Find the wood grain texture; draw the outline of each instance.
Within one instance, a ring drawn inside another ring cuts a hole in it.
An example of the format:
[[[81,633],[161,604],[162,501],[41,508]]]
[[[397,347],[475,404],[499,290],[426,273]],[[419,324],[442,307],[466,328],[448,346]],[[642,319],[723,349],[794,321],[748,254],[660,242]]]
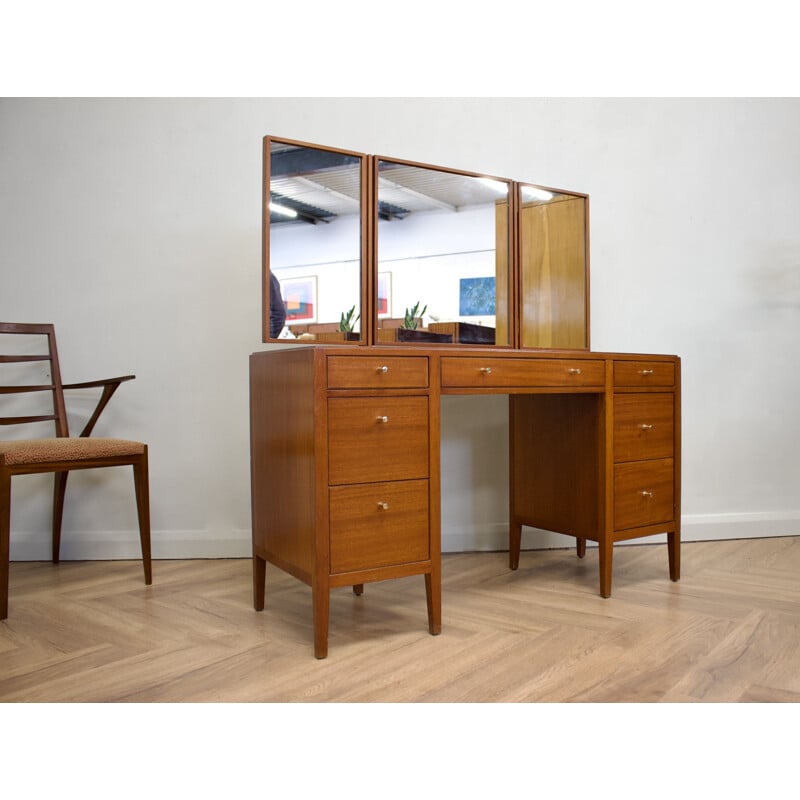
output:
[[[250,559],[158,561],[156,584],[144,587],[138,562],[11,563],[13,615],[0,624],[0,702],[640,702],[647,703],[800,702],[800,537],[685,543],[682,582],[664,581],[663,544],[615,547],[615,592],[609,600],[596,596],[597,548],[588,547],[585,559],[577,560],[571,550],[527,552],[519,571],[508,571],[506,553],[444,554],[442,635],[429,636],[422,575],[366,585],[360,597],[344,586],[330,594],[330,656],[323,661],[312,658],[312,623],[308,610],[310,588],[268,564],[266,611],[256,614],[250,601]]]

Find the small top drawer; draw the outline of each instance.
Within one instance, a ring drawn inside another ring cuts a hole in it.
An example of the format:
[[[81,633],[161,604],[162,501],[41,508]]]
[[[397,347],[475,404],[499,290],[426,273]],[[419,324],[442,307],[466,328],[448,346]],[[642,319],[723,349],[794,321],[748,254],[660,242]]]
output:
[[[675,366],[673,362],[616,361],[614,365],[614,387],[674,386],[675,381]]]
[[[401,356],[378,357],[329,356],[327,361],[328,379],[328,388],[333,389],[388,388],[427,388],[429,383],[428,357],[420,356],[405,357]]]
[[[441,363],[442,387],[459,387],[492,388],[537,386],[541,387],[582,386],[603,386],[605,377],[604,360],[495,358],[455,357],[443,357]]]

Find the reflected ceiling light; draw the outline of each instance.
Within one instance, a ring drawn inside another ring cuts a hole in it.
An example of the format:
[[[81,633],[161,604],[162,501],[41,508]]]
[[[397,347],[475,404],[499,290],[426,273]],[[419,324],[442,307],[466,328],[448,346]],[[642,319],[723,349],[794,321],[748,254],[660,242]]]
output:
[[[508,191],[508,185],[503,182],[489,178],[478,178],[478,181],[489,188],[503,195],[507,195]]]
[[[554,195],[551,192],[531,186],[523,185],[521,188],[523,197],[524,199],[537,200],[541,200],[545,201],[553,199]]]
[[[269,206],[270,211],[287,217],[294,218],[298,216],[296,211],[287,207],[274,202],[270,201]]]

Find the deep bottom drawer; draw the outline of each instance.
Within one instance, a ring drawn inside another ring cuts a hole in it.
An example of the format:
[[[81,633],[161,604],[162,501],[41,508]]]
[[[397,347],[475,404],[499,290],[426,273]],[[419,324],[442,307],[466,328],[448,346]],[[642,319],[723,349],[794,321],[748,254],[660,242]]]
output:
[[[330,487],[330,570],[332,574],[423,561],[429,559],[429,516],[428,499],[429,485],[427,480],[416,480],[339,486]]]
[[[615,529],[620,530],[672,521],[674,516],[674,463],[672,458],[656,460],[625,463],[616,465],[615,470],[614,503]]]

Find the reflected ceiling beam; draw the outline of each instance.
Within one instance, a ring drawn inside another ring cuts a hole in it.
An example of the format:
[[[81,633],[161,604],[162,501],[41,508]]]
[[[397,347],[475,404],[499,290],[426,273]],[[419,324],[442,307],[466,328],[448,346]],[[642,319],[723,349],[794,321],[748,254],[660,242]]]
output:
[[[336,197],[345,201],[357,211],[360,207],[360,198],[355,197],[333,189],[322,183],[314,181],[307,177],[296,176],[292,179],[296,183],[310,188],[314,191],[321,191],[332,197]]]
[[[270,174],[275,177],[282,176],[293,177],[310,173],[350,167],[358,168],[359,158],[329,151],[306,148],[299,148],[278,152],[272,152],[270,156]]]
[[[410,197],[420,199],[433,206],[454,212],[458,210],[456,206],[437,199],[428,194],[422,193],[387,179],[379,176],[378,180],[379,190],[379,197],[381,187],[392,189]]]

